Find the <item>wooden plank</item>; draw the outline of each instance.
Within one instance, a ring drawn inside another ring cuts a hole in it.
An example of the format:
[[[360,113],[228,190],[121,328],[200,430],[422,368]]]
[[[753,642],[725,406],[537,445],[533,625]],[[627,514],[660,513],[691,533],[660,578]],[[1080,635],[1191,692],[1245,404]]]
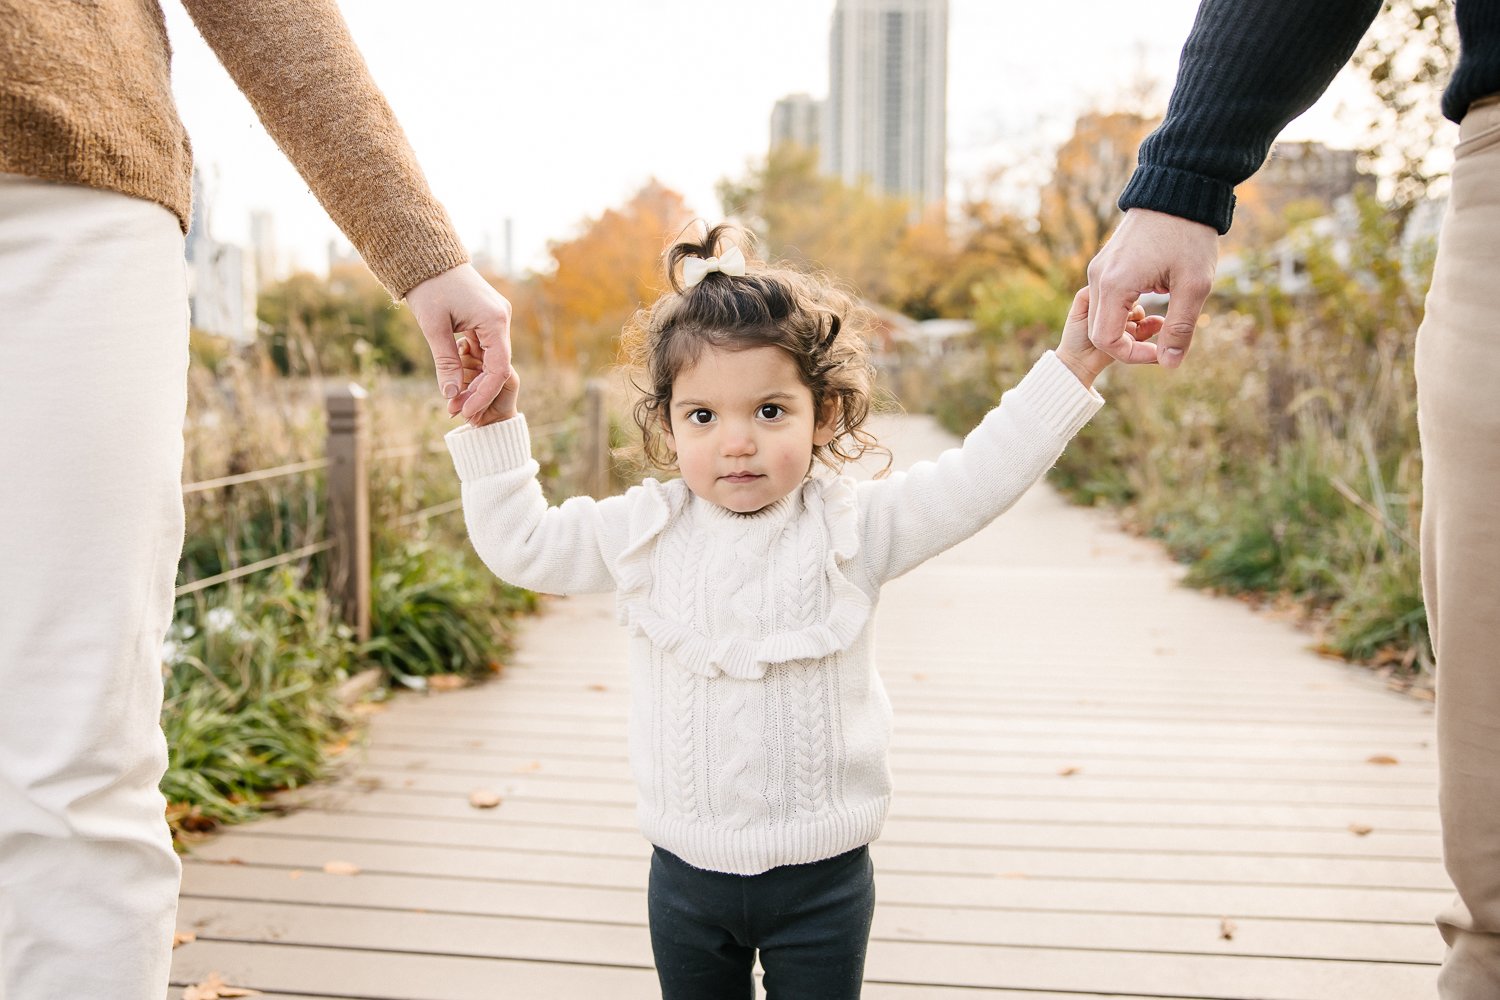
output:
[[[1377,755],[1395,757],[1399,764],[1435,766],[1435,751],[1421,741],[1378,740],[1353,742],[1276,740],[1246,734],[1217,740],[1193,739],[1174,734],[1139,734],[1129,737],[1084,731],[1070,734],[1044,733],[1027,735],[1004,732],[967,734],[908,729],[897,719],[892,750],[898,753],[917,751],[994,756],[1003,754],[1109,752],[1130,756],[1153,754],[1161,759],[1192,758],[1292,760],[1358,762]],[[616,732],[572,733],[557,725],[518,720],[484,735],[463,735],[429,729],[389,729],[378,734],[383,746],[437,752],[447,751],[470,755],[475,751],[544,752],[548,749],[624,753],[626,742],[623,725]]]
[[[177,926],[193,928],[200,942],[216,941],[293,943],[303,947],[367,949],[375,951],[539,961],[589,965],[642,966],[650,967],[651,946],[645,922],[607,922],[598,920],[542,921],[532,916],[470,915],[427,911],[370,909],[347,906],[298,906],[281,903],[183,899]]]
[[[1278,831],[1227,829],[1210,834],[1193,829],[1064,824],[1026,824],[957,825],[927,820],[898,819],[888,823],[878,843],[885,846],[941,847],[989,847],[1115,850],[1124,852],[1274,854],[1308,857],[1400,857],[1431,861],[1440,859],[1441,840],[1435,833],[1402,834],[1376,830],[1362,837],[1346,831]],[[290,836],[357,841],[381,840],[454,846],[477,846],[590,851],[603,854],[633,854],[646,842],[634,828],[579,828],[559,825],[500,823],[459,824],[420,817],[386,817],[355,831],[338,815],[309,811],[261,822],[236,834],[241,837]]]
[[[877,872],[879,904],[938,910],[962,915],[1005,911],[1149,914],[1213,918],[1327,921],[1409,924],[1431,928],[1432,915],[1452,898],[1452,892],[1378,890],[1311,887],[1218,886],[1121,881],[1109,882],[1041,878],[984,880],[908,876]],[[628,919],[644,912],[645,866],[637,884],[612,886],[575,880],[559,882],[450,878],[368,871],[353,877],[326,875],[320,869],[218,864],[189,861],[184,864],[184,895],[318,902],[483,913],[528,911],[540,917],[577,917],[580,913],[599,919]]]
[[[1166,956],[1126,952],[1093,952],[1085,948],[1057,949],[963,946],[873,941],[865,964],[867,980],[925,985],[1068,991],[1079,993],[1119,992],[1144,997],[1194,995],[1260,998],[1267,1000],[1405,1000],[1432,994],[1437,972],[1432,966],[1397,963],[1362,963],[1183,955]]]
[[[324,983],[370,996],[456,996],[485,977],[496,992],[505,992],[507,977],[517,977],[514,989],[567,988],[639,989],[656,985],[650,967],[637,964],[645,946],[644,929],[593,924],[585,941],[573,934],[547,933],[522,921],[482,920],[429,914],[383,915],[378,920],[359,910],[344,910],[323,921],[304,911],[269,912],[251,907],[218,922],[247,938],[237,940],[209,937],[177,950],[175,982],[190,982],[196,970],[227,967],[225,978],[241,986],[290,987],[295,972],[296,988],[317,990]],[[924,985],[1022,989],[1042,988],[1089,992],[1111,989],[1146,996],[1184,991],[1208,994],[1229,984],[1240,996],[1343,1000],[1351,995],[1378,1000],[1406,1000],[1431,987],[1436,978],[1432,966],[1391,962],[1361,964],[1308,959],[1290,961],[1240,956],[1147,953],[1087,947],[1051,948],[872,940],[865,970],[871,980]]]
[[[1099,782],[1119,778],[1170,778],[1181,782],[1216,783],[1244,780],[1278,781],[1293,784],[1337,783],[1378,787],[1435,788],[1435,773],[1430,769],[1375,766],[1363,761],[1315,764],[1268,761],[1175,760],[1126,758],[1099,754],[1014,756],[987,759],[931,753],[894,754],[890,763],[899,786],[903,776],[929,774],[953,777],[971,775],[1013,777],[1058,775],[1064,770],[1076,770]],[[375,745],[360,749],[351,762],[369,770],[420,771],[448,774],[544,774],[554,778],[604,778],[632,780],[627,758],[613,754],[531,755],[516,753],[491,753],[480,761],[451,756],[437,760],[423,752]]]
[[[497,997],[545,997],[551,1000],[660,1000],[655,972],[650,966],[629,968],[393,953],[353,949],[308,948],[285,944],[201,942],[174,954],[172,985],[182,986],[197,982],[216,970],[235,985],[272,992],[300,992],[323,996],[351,996],[373,1000],[493,1000]]]
[[[895,793],[905,797],[988,799],[1008,801],[1035,798],[1171,801],[1236,801],[1241,803],[1376,805],[1387,808],[1407,806],[1429,809],[1436,807],[1436,788],[1426,786],[1331,782],[1296,782],[1248,778],[1212,783],[1186,782],[1170,777],[1121,777],[1105,780],[1081,768],[1077,774],[960,774],[926,773],[908,774]],[[491,783],[500,794],[581,801],[635,803],[635,787],[628,775],[593,781],[575,775],[564,781],[540,769],[526,773],[493,773]],[[396,771],[370,766],[361,770],[360,779],[396,793],[431,794],[466,794],[476,786],[474,775],[445,773],[440,770]]]
[[[888,846],[877,842],[874,849],[881,873],[983,879],[1025,877],[1149,881],[1230,885],[1292,885],[1442,890],[1448,883],[1440,861],[1318,857],[1162,854],[995,848]],[[204,861],[238,860],[271,866],[320,868],[329,861],[351,862],[365,869],[412,874],[547,881],[585,879],[607,885],[636,885],[642,863],[634,858],[510,849],[329,841],[288,836],[250,840],[231,846],[218,842],[201,846],[192,853]]]
[[[897,792],[891,818],[935,819],[957,824],[1005,822],[1090,823],[1171,826],[1346,830],[1351,823],[1365,823],[1376,829],[1406,832],[1436,831],[1439,827],[1435,811],[1406,807],[1251,804],[1224,804],[1220,801],[1184,801],[1157,803],[1117,800],[1016,799],[1004,802],[904,798]],[[498,808],[480,816],[467,802],[448,797],[399,795],[387,790],[362,791],[319,789],[306,790],[287,800],[348,816],[441,816],[461,822],[537,822],[627,828],[636,827],[636,811],[633,805],[532,799],[520,795],[503,801]]]
[[[413,907],[401,908],[273,900],[185,896],[179,911],[178,927],[193,930],[200,940],[287,941],[303,945],[364,947],[562,961],[628,963],[649,950],[643,902],[637,898],[610,919],[581,908],[565,917],[540,918],[513,898],[479,913]],[[1436,965],[1442,957],[1444,944],[1430,926],[1250,919],[1235,920],[1227,938],[1222,918],[1124,914],[1029,912],[1006,910],[954,912],[881,903],[871,940],[1070,949],[1086,943],[1089,950],[1381,962]]]
[[[1379,707],[1352,706],[1337,699],[1310,703],[1255,703],[1247,699],[1229,696],[1217,701],[1170,702],[1144,697],[1082,698],[1078,697],[1030,698],[1007,696],[980,697],[963,685],[952,685],[946,692],[930,685],[923,690],[893,688],[886,686],[899,715],[909,718],[937,715],[1003,720],[1018,719],[1119,720],[1187,722],[1213,720],[1275,724],[1313,723],[1329,733],[1351,728],[1366,729],[1381,722],[1397,730],[1414,730],[1430,737],[1434,726],[1430,718],[1413,716],[1408,705],[1386,704]],[[602,719],[623,723],[629,710],[623,682],[612,685],[590,682],[577,689],[530,689],[508,683],[485,686],[460,703],[443,697],[392,713],[388,718],[409,724],[453,722],[465,727],[520,716],[561,721]]]
[[[1340,727],[1325,726],[1313,720],[1263,721],[1206,720],[1197,716],[1180,718],[1074,717],[1053,714],[1046,717],[995,718],[983,713],[964,714],[906,713],[899,730],[912,735],[977,735],[1001,729],[1008,735],[1031,734],[1141,740],[1147,742],[1188,739],[1218,744],[1268,739],[1284,745],[1428,747],[1432,740],[1432,725],[1421,721],[1402,726],[1372,722]],[[597,716],[555,714],[549,718],[546,714],[506,708],[475,719],[444,722],[442,717],[432,714],[424,724],[397,715],[379,717],[372,730],[376,735],[445,734],[479,738],[507,733],[564,731],[575,737],[612,737],[622,732],[623,719],[612,714]]]

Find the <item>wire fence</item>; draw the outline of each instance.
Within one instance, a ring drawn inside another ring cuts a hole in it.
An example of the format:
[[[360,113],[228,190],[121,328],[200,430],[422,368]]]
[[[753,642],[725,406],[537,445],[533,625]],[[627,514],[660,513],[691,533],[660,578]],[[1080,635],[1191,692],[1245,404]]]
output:
[[[332,554],[327,586],[342,615],[361,639],[368,638],[371,582],[370,468],[376,463],[446,454],[442,440],[373,450],[370,446],[367,415],[368,395],[358,384],[336,386],[325,397],[328,430],[325,457],[186,484],[182,488],[183,496],[326,471],[329,537],[175,587],[175,596],[182,597],[327,552]],[[582,406],[575,417],[530,426],[533,441],[580,430],[582,457],[579,491],[600,497],[608,487],[610,463],[608,425],[603,383],[593,379],[586,384]],[[461,500],[456,498],[401,514],[389,522],[395,527],[408,527],[461,510]]]

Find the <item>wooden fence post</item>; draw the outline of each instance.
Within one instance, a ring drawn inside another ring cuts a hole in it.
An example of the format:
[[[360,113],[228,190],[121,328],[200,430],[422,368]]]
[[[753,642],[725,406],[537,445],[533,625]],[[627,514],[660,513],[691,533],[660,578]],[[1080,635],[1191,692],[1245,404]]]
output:
[[[595,378],[586,382],[584,394],[584,411],[583,446],[585,466],[583,472],[583,483],[584,493],[595,498],[603,498],[609,494],[611,485],[610,479],[611,467],[608,418],[604,404],[605,384],[603,380]]]
[[[329,528],[335,544],[331,552],[329,590],[343,618],[353,629],[360,643],[370,639],[371,564],[367,464],[368,447],[365,409],[366,391],[357,384],[350,383],[332,388],[326,395],[328,430],[326,455],[329,461],[328,478],[328,510]]]

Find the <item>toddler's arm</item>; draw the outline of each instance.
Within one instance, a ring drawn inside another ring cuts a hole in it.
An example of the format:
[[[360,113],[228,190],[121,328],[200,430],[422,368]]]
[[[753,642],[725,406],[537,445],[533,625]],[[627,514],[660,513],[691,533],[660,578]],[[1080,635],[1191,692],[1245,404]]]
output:
[[[510,381],[481,419],[488,421],[484,426],[463,425],[445,437],[462,483],[463,509],[472,544],[487,566],[505,581],[540,592],[562,594],[609,591],[616,587],[608,558],[624,544],[628,502],[623,495],[599,501],[577,496],[554,508],[545,501],[537,476],[539,465],[532,459],[525,415],[515,410],[520,379],[513,373]],[[468,379],[478,367],[473,354],[460,342]]]
[[[1047,353],[965,439],[962,446],[887,479],[864,482],[858,486],[865,564],[878,582],[895,578],[978,531],[1014,504],[1055,463],[1067,443],[1105,402],[1092,387],[1093,380],[1112,360],[1090,344],[1087,331],[1088,301],[1086,288],[1076,296],[1057,351]],[[1128,334],[1143,341],[1156,333],[1161,319],[1134,315],[1127,327]]]

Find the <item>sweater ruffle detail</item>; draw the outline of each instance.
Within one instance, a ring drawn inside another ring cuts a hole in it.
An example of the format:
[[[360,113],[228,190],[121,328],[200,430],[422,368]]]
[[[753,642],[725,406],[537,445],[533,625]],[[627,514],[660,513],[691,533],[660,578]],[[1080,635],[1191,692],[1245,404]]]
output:
[[[823,571],[829,610],[823,620],[799,629],[763,636],[737,636],[710,638],[684,622],[668,617],[652,608],[650,601],[652,552],[659,537],[687,503],[687,487],[679,480],[664,484],[649,479],[643,484],[644,498],[631,534],[632,540],[618,557],[616,568],[620,586],[617,618],[634,634],[643,636],[687,669],[708,678],[724,675],[744,680],[761,680],[771,665],[798,660],[821,659],[849,648],[863,631],[873,609],[870,597],[847,577],[844,567],[859,551],[855,482],[847,477],[810,479],[802,488],[804,504],[828,534]]]

